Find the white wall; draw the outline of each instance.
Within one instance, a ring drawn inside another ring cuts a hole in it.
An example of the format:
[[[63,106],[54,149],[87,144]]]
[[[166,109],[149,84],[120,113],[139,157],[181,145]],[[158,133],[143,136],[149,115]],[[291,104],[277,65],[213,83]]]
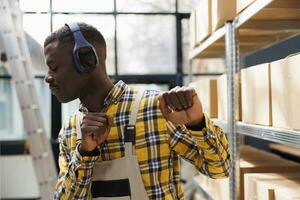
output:
[[[12,156],[0,156],[0,168],[1,174],[0,172],[1,182],[0,195],[0,199],[5,198],[15,198],[13,199],[22,198],[39,198],[39,193],[38,186],[36,178],[33,167],[32,160],[31,156],[27,155],[16,155]]]

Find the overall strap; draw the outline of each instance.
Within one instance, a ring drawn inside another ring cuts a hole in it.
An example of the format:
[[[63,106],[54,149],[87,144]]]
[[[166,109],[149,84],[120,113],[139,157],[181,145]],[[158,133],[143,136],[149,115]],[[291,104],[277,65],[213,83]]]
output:
[[[136,134],[135,127],[136,122],[139,108],[144,92],[145,91],[139,90],[138,91],[134,100],[134,103],[133,108],[129,117],[129,122],[127,126],[125,127],[125,131],[124,135],[125,139],[125,156],[128,156],[133,155],[133,145],[135,142],[135,138]]]
[[[77,110],[76,115],[76,127],[77,137],[77,141],[82,139],[82,135],[80,123],[80,119],[82,114],[80,114],[82,113],[78,111],[80,110]]]

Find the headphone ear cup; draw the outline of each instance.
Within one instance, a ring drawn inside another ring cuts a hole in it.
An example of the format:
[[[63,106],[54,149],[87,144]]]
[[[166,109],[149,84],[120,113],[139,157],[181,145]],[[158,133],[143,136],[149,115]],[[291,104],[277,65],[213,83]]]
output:
[[[95,68],[97,63],[96,55],[94,53],[92,49],[88,48],[82,48],[80,49],[79,50],[78,55],[81,66],[85,69]]]

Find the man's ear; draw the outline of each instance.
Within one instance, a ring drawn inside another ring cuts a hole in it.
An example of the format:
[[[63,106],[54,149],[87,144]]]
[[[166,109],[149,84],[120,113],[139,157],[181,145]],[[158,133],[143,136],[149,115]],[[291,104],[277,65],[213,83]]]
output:
[[[89,49],[87,50],[81,50],[79,54],[79,58],[82,65],[84,66],[93,67],[97,64],[97,60],[93,52]]]

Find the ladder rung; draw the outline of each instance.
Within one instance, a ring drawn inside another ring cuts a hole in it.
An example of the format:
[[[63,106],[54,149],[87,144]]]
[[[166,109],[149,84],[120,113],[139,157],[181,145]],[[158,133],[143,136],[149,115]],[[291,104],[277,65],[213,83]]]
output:
[[[37,156],[33,156],[33,158],[34,160],[43,159],[49,156],[49,153],[47,152],[45,152]]]
[[[21,33],[17,33],[16,36],[19,40],[20,39],[23,37],[19,34]]]
[[[27,59],[23,56],[19,57],[19,59],[23,62],[27,62]]]
[[[57,179],[52,176],[50,176],[43,182],[46,184],[47,184],[51,183],[52,185],[53,180],[55,180]]]
[[[7,58],[10,60],[20,59],[19,58],[19,56],[17,55],[12,55]]]
[[[44,132],[43,128],[39,128],[34,130],[29,132],[29,134],[40,134],[44,133]]]
[[[22,106],[21,105],[21,109],[24,110],[28,109],[31,110],[35,110],[39,109],[39,106],[35,104],[30,104],[32,105]]]
[[[6,10],[8,8],[4,5],[0,7],[1,10]]]
[[[56,177],[50,176],[45,180],[39,181],[39,185],[45,185],[50,183],[51,185],[53,181],[57,179]]]
[[[13,33],[13,31],[9,29],[10,30],[3,30],[2,33],[5,34],[9,34]]]
[[[26,85],[30,85],[28,86],[33,85],[33,82],[29,80],[19,80],[14,82],[16,83],[14,84],[17,84],[24,85],[22,84]]]
[[[10,8],[11,15],[15,17],[17,17],[20,12],[19,8],[17,7],[13,7],[15,8]]]
[[[12,16],[15,17],[17,16],[17,12],[14,10],[12,10],[11,13]]]

